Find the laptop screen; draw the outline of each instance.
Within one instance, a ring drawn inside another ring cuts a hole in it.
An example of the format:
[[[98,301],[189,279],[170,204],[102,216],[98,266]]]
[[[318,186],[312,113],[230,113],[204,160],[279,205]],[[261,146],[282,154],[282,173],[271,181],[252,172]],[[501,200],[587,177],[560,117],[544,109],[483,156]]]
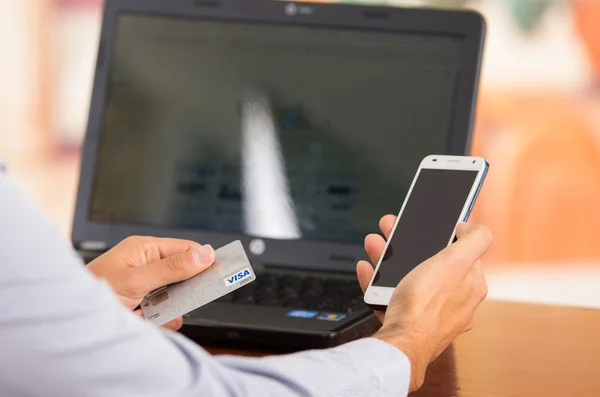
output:
[[[90,217],[93,221],[207,230],[268,238],[361,243],[367,233],[376,231],[379,218],[385,213],[398,213],[420,161],[428,154],[445,153],[453,116],[453,103],[465,49],[464,39],[457,36],[341,29],[160,17],[128,13],[119,15],[96,165]]]

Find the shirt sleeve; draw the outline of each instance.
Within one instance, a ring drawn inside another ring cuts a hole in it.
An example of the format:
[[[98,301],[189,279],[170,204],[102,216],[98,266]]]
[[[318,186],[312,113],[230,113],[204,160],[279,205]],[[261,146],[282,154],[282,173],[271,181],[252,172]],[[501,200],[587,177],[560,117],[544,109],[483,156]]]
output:
[[[106,284],[87,272],[78,256],[61,237],[57,229],[23,196],[9,179],[0,172],[0,369],[0,395],[14,396],[109,396],[113,397],[190,396],[329,396],[403,396],[407,394],[410,375],[410,366],[406,356],[390,345],[372,338],[353,342],[337,348],[264,358],[246,358],[227,356],[213,357],[197,345],[181,335],[155,328],[123,307]]]

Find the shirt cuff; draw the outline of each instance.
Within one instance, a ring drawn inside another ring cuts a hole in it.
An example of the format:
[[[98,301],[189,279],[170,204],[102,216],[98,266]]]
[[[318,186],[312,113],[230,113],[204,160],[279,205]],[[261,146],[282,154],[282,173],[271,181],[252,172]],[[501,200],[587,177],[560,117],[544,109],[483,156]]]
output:
[[[405,396],[408,394],[411,374],[411,365],[407,356],[398,349],[387,343],[375,338],[367,338],[351,342],[336,348],[355,357],[370,367],[379,380],[380,386],[381,396]]]

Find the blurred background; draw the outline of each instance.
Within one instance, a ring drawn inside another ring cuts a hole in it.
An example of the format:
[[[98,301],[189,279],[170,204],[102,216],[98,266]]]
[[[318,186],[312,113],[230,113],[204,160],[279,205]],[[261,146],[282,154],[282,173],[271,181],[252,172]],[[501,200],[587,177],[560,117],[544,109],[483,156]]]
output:
[[[413,0],[363,1],[359,2],[401,6],[462,7],[476,10],[486,17],[488,30],[473,149],[473,153],[487,158],[491,164],[490,173],[472,220],[487,225],[495,234],[495,242],[485,261],[490,287],[490,298],[600,307],[600,0]],[[69,237],[77,185],[80,149],[86,126],[102,9],[102,0],[0,0],[0,155],[9,165],[10,173],[46,214],[58,224],[65,237]]]

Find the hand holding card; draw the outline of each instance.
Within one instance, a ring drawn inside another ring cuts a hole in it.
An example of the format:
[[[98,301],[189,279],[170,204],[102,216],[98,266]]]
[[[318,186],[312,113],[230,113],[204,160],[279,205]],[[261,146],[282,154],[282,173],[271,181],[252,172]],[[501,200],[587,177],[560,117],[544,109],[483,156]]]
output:
[[[213,265],[201,273],[187,280],[158,289],[145,297],[141,304],[142,313],[146,319],[159,326],[215,300],[255,280],[256,276],[240,241],[235,241],[215,251],[215,261]]]

